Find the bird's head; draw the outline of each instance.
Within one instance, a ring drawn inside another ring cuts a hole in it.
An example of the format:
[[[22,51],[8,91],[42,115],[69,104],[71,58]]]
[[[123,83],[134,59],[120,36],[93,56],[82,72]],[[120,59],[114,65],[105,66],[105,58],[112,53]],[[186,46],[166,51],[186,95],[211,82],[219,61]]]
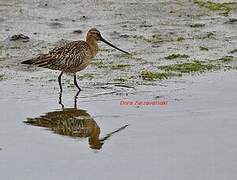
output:
[[[89,30],[87,34],[88,39],[89,38],[92,38],[97,41],[99,41],[103,38],[102,37],[100,33],[96,28],[93,28]]]
[[[115,46],[109,42],[104,39],[101,34],[96,28],[93,28],[89,30],[87,34],[87,39],[92,39],[97,41],[101,41],[118,50],[124,53],[129,54],[129,53]]]

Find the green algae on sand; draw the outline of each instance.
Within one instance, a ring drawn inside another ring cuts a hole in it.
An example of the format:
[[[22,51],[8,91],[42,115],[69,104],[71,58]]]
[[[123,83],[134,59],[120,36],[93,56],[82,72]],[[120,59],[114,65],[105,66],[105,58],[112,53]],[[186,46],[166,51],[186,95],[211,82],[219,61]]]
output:
[[[194,0],[194,3],[201,7],[204,7],[209,9],[213,11],[222,11],[219,14],[223,16],[228,16],[230,12],[230,11],[235,10],[237,10],[237,2],[231,2],[219,3],[210,1],[198,0]]]
[[[146,71],[142,71],[141,76],[143,80],[153,81],[158,80],[162,80],[167,79],[173,76],[182,76],[182,74],[175,73],[171,72],[156,72]]]
[[[4,74],[0,74],[0,81],[1,81],[5,79]]]
[[[188,73],[199,72],[203,72],[207,70],[211,70],[216,66],[214,65],[209,63],[205,63],[200,61],[192,61],[194,62],[187,63],[175,64],[163,66],[160,66],[159,68],[166,71],[171,71],[183,73]]]
[[[189,56],[185,54],[172,54],[167,56],[164,58],[170,60],[172,59],[183,58],[189,58]]]

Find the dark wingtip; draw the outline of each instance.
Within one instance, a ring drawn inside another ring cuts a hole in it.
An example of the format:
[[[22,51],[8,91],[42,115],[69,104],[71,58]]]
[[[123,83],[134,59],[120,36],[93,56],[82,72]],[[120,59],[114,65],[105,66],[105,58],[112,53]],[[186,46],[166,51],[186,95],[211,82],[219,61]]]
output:
[[[30,60],[22,61],[21,64],[32,64],[33,63],[31,58]]]

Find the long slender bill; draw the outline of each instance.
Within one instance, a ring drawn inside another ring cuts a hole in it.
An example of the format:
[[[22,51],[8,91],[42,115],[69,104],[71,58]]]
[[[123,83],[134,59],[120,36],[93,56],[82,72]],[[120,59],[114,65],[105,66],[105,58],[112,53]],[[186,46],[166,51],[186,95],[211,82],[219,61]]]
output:
[[[116,49],[124,53],[129,54],[129,53],[115,46],[109,42],[107,41],[103,38],[101,38],[101,41]]]

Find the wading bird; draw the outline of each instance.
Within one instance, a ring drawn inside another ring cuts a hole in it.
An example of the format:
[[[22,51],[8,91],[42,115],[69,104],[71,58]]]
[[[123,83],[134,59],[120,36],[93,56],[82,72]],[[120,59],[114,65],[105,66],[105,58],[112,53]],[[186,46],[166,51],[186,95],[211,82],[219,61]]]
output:
[[[46,54],[39,55],[38,57],[28,60],[22,62],[22,64],[31,64],[39,67],[48,68],[53,70],[57,70],[61,71],[60,75],[58,76],[58,80],[60,88],[60,92],[62,92],[62,88],[61,79],[63,73],[69,74],[74,76],[74,83],[80,92],[81,90],[77,82],[76,75],[76,73],[86,68],[87,67],[98,52],[98,46],[97,41],[101,41],[118,50],[124,53],[129,54],[129,53],[115,46],[103,38],[100,33],[96,28],[93,28],[88,31],[86,38],[86,41],[74,41],[66,44],[62,46],[57,47],[50,51]]]

